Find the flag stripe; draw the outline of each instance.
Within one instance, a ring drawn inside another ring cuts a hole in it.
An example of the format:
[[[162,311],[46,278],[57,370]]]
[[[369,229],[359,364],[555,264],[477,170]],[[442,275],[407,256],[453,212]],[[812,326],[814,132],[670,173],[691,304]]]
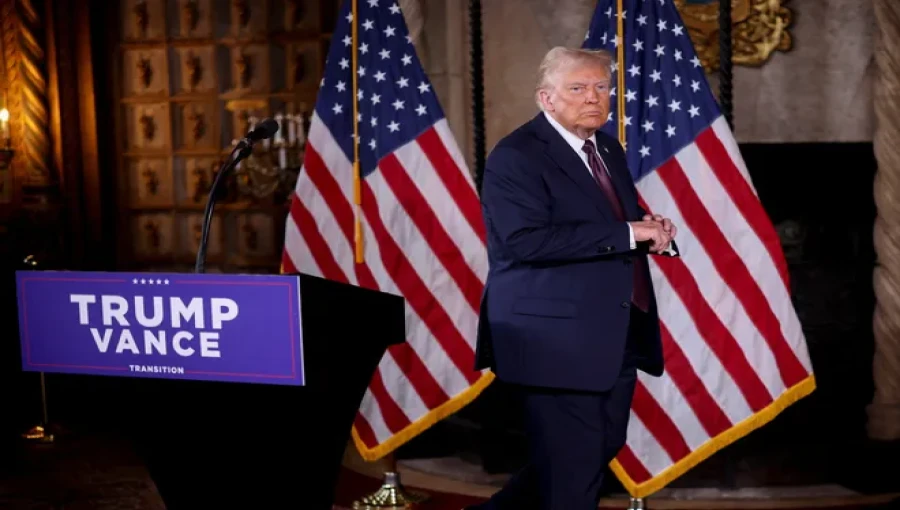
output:
[[[625,445],[620,451],[616,458],[616,460],[625,470],[631,478],[637,483],[643,483],[652,478],[652,475],[637,457],[629,445]]]
[[[706,344],[718,358],[724,368],[732,377],[746,401],[754,411],[761,409],[771,402],[772,398],[759,376],[749,362],[744,351],[704,297],[700,290],[697,282],[686,265],[683,259],[690,243],[686,243],[687,232],[683,228],[678,235],[682,238],[681,249],[683,255],[679,258],[668,258],[658,257],[653,261],[680,299],[694,323],[704,327],[696,329]],[[642,187],[647,187],[646,183],[652,180],[649,175],[642,182]],[[654,209],[645,207],[649,212]]]
[[[330,164],[336,165],[333,173],[323,166],[326,162],[319,158],[314,148],[308,148],[310,155],[302,172],[298,177],[298,186],[295,192],[301,202],[305,204],[313,217],[318,218],[317,228],[337,263],[347,278],[346,282],[355,285],[362,284],[358,281],[359,269],[355,266],[352,232],[353,213],[349,203],[344,197],[337,183],[336,176],[347,172],[351,167],[347,159],[331,158]],[[317,138],[329,138],[326,132]]]
[[[379,245],[385,267],[394,267],[395,281],[398,287],[416,312],[425,322],[456,367],[467,379],[471,385],[478,379],[478,374],[473,372],[472,361],[474,354],[441,305],[434,297],[411,266],[409,261],[391,237],[378,213],[378,202],[368,183],[368,179],[362,182],[362,200],[364,213]]]
[[[303,175],[307,175],[312,184],[317,190],[326,203],[329,214],[323,214],[321,221],[324,228],[333,220],[346,239],[353,240],[353,230],[354,214],[349,197],[347,197],[336,179],[335,174],[344,170],[352,173],[352,167],[349,161],[342,157],[337,161],[331,161],[330,165],[325,163],[320,156],[317,147],[322,147],[325,153],[343,155],[334,150],[335,144],[329,133],[323,129],[321,135],[317,129],[310,128],[310,142],[314,139],[319,143],[315,145],[308,144],[305,150],[305,160],[303,171],[298,179],[297,190],[305,190],[310,188],[299,181]]]
[[[456,251],[465,257],[465,261],[477,278],[480,289],[487,275],[487,265],[479,263],[477,252],[472,247],[484,248],[484,242],[479,235],[461,215],[455,198],[447,188],[439,173],[439,169],[435,167],[423,151],[420,143],[411,143],[399,148],[393,153],[404,169],[415,169],[415,172],[406,171],[416,188],[454,244]],[[453,160],[448,157],[444,164],[453,164]],[[473,206],[478,209],[477,198]]]
[[[648,429],[647,425],[632,407],[632,412],[627,428],[628,444],[635,456],[640,462],[646,470],[654,476],[662,471],[675,462],[671,455]]]
[[[453,159],[439,135],[435,126],[422,133],[417,140],[419,145],[445,186],[456,206],[483,244],[486,238],[485,226],[481,216],[478,197],[470,181]],[[446,124],[446,119],[439,122]]]
[[[333,279],[348,284],[348,279],[336,261],[333,253],[329,248],[319,231],[314,218],[302,200],[293,200],[290,209],[291,217],[309,248],[312,255],[325,278]]]
[[[375,206],[380,218],[387,218],[391,221],[383,222],[388,240],[398,248],[397,252],[403,255],[403,261],[408,263],[415,281],[421,284],[405,289],[398,280],[398,286],[405,296],[407,290],[421,289],[426,293],[421,297],[430,299],[435,305],[426,308],[429,314],[423,317],[436,338],[446,340],[446,348],[453,348],[455,352],[447,352],[450,357],[458,356],[462,359],[468,356],[474,356],[474,347],[465,338],[473,339],[477,328],[477,311],[470,306],[461,290],[452,278],[448,278],[447,272],[411,218],[406,213],[394,214],[403,208],[397,203],[397,198],[385,180],[380,167],[366,178],[365,183],[375,198]],[[443,322],[431,323],[440,317],[446,317],[451,330],[445,331],[433,326]],[[402,278],[399,274],[403,266],[394,266],[394,279]],[[375,238],[383,250],[383,243],[376,229]],[[445,298],[440,302],[435,298],[438,294]],[[466,376],[474,376],[470,369]],[[417,296],[406,296],[413,301]],[[473,366],[475,362],[469,361],[469,367]]]
[[[411,373],[405,372],[411,367],[401,365],[400,360],[409,361],[409,355],[412,351],[407,343],[402,343],[389,346],[389,354],[383,357],[378,367],[387,392],[397,404],[407,418],[407,426],[413,417],[420,416],[428,412],[428,408],[421,395],[420,391],[414,384],[410,384],[415,378]],[[419,360],[419,366],[424,367]]]
[[[325,199],[328,212],[333,213],[337,225],[328,232],[333,233],[343,232],[345,244],[342,248],[335,246],[338,242],[329,243],[333,252],[343,253],[346,262],[354,265],[361,286],[378,290],[382,290],[371,271],[369,263],[353,264],[352,255],[352,230],[353,215],[348,199],[338,186],[332,174],[320,166],[322,162],[314,149],[308,149],[307,173],[313,185],[303,187],[307,196],[306,202],[320,203],[317,191],[329,189],[329,197]],[[405,369],[409,371],[409,381],[416,389],[421,397],[433,407],[446,400],[446,393],[407,341],[390,349],[390,353],[398,364],[402,362]],[[318,140],[327,148],[329,141],[327,132],[319,134]],[[349,162],[334,162],[340,167],[349,167]],[[324,210],[319,214],[319,218],[327,218],[328,214]],[[382,283],[387,278],[386,273],[380,271]],[[331,253],[319,246],[315,253],[323,252]],[[439,367],[442,362],[436,362],[434,367]],[[346,278],[339,280],[346,282]],[[302,206],[298,200],[298,206]]]
[[[660,321],[660,327],[664,353],[666,372],[685,399],[709,437],[714,437],[723,432],[733,425],[707,388],[694,370],[679,343],[675,340],[663,321]]]
[[[754,367],[764,364],[775,367],[776,359],[761,339],[759,332],[727,283],[721,276],[691,229],[686,223],[668,189],[657,175],[653,174],[644,179],[641,184],[643,190],[653,195],[660,207],[659,211],[680,226],[678,236],[681,240],[681,262],[688,268],[701,295],[718,316],[748,360],[750,365]],[[770,395],[777,395],[786,388],[776,372],[768,371],[764,373],[756,372]],[[665,277],[660,285],[667,285]],[[668,320],[682,320],[676,316]],[[700,323],[697,329],[703,328]],[[703,275],[699,278],[693,275]]]
[[[400,369],[414,386],[419,396],[428,408],[432,409],[440,405],[450,397],[437,381],[434,376],[410,344],[407,342],[402,344],[391,346],[390,351]],[[402,384],[402,380],[398,379],[398,384]]]
[[[306,273],[316,276],[322,275],[311,255],[311,252],[302,237],[296,225],[289,216],[285,226],[285,248],[282,255],[282,272],[291,273],[299,273],[298,267],[304,267]]]
[[[740,149],[729,127],[725,118],[720,113],[711,124],[711,128],[727,153],[729,159],[735,166],[754,196],[758,198],[758,194],[752,182],[747,166],[741,155]]]
[[[671,460],[676,462],[689,454],[691,450],[680,431],[670,416],[650,393],[642,381],[638,380],[636,384],[632,405],[632,409],[637,416],[660,445],[668,454]]]
[[[669,263],[660,262],[658,266],[661,271],[672,284],[674,289],[684,303],[695,324],[703,324],[704,328],[699,330],[701,336],[737,384],[747,402],[753,410],[759,410],[766,406],[772,399],[763,383],[749,362],[735,339],[703,297],[696,283],[686,266],[681,261],[673,261]]]
[[[298,226],[303,237],[310,246],[324,277],[331,280],[348,283],[348,279],[331,255],[324,240],[317,230],[311,215],[300,200],[294,200],[291,207],[292,218]],[[390,395],[381,381],[380,370],[377,370],[370,389],[371,393],[389,429],[394,433],[409,425],[409,420]]]
[[[741,387],[724,366],[719,358],[707,344],[698,325],[682,300],[659,267],[659,263],[666,260],[653,257],[650,265],[656,293],[661,326],[672,333],[673,338],[678,338],[678,343],[694,372],[702,382],[703,387],[708,389],[715,400],[716,406],[721,409],[732,423],[737,423],[753,412],[743,394]],[[666,370],[670,370],[667,363]]]
[[[383,408],[378,404],[371,387],[371,382],[365,393],[361,402],[360,408],[371,430],[377,443],[392,435],[390,430],[382,413]]]
[[[372,393],[381,411],[381,415],[391,433],[394,434],[406,428],[411,422],[404,412],[390,394],[384,383],[381,365],[379,366],[370,382],[369,389]]]
[[[461,152],[456,140],[456,137],[452,131],[446,118],[443,118],[434,123],[434,129],[440,141],[447,153],[452,159],[455,165],[465,177],[465,185],[469,187],[472,193],[469,197],[474,197],[476,203],[480,203],[480,201],[473,177],[470,173],[465,158]],[[485,225],[479,213],[475,220],[476,226],[475,230],[485,231]]]
[[[455,394],[458,390],[468,385],[467,381],[457,370],[441,370],[449,363],[442,349],[428,348],[435,342],[434,336],[407,300],[405,307],[407,342],[390,348],[389,352],[394,356],[397,363],[404,367],[404,361],[409,363],[408,377],[422,398],[432,409],[447,400],[449,394]],[[380,291],[396,295],[402,295],[382,263],[382,257],[377,242],[364,242],[366,264],[379,283]],[[374,240],[374,235],[367,221],[363,221],[363,239]],[[408,347],[409,353],[403,353]]]
[[[641,383],[651,397],[663,411],[663,402],[668,406],[665,410],[687,446],[691,450],[702,444],[710,438],[697,416],[687,401],[686,397],[672,380],[665,370],[659,377],[641,377]],[[648,427],[653,433],[658,434],[664,433],[664,430],[657,428],[657,424],[648,421]]]
[[[354,419],[354,430],[363,442],[367,444],[377,444],[378,442],[374,431],[367,420],[362,413],[357,413]]]
[[[696,141],[696,145],[703,156],[708,162],[708,169],[714,173],[718,179],[724,192],[731,196],[731,201],[741,213],[750,227],[764,246],[784,283],[785,288],[789,290],[789,278],[786,260],[781,252],[781,247],[779,238],[760,202],[727,153],[724,146],[711,128],[701,132]],[[695,175],[702,170],[696,167],[691,170]]]
[[[409,382],[414,385],[422,398],[433,408],[446,401],[448,393],[455,392],[456,388],[467,383],[466,379],[455,371],[447,371],[440,369],[446,362],[444,356],[415,339],[433,339],[433,337],[420,318],[407,302],[407,342],[389,350],[398,363],[406,362],[409,369]],[[313,185],[300,188],[307,191],[309,201],[315,201],[317,190],[326,190],[328,196],[324,197],[328,210],[321,212],[322,223],[328,224],[331,212],[338,225],[329,232],[343,232],[347,247],[333,250],[343,253],[348,263],[353,264],[352,236],[354,219],[349,188],[339,186],[334,176],[342,173],[338,169],[352,169],[351,165],[337,148],[328,130],[310,128],[310,141],[318,144],[325,154],[332,155],[328,162],[336,169],[330,172],[319,165],[324,162],[315,150],[307,149],[307,173]],[[381,254],[376,243],[363,243],[366,254],[365,272],[369,273],[377,281],[379,290],[394,294],[402,295],[381,263]],[[365,239],[374,239],[368,225],[364,220]],[[411,351],[404,353],[405,348]],[[442,381],[438,382],[437,375]]]
[[[784,261],[783,257],[772,258],[768,253],[774,248],[765,246],[762,239],[754,235],[750,224],[730,196],[725,183],[714,177],[704,177],[713,175],[713,166],[726,164],[721,161],[708,161],[701,149],[692,145],[679,153],[677,158],[697,195],[707,211],[721,225],[720,230],[753,277],[767,300],[767,304],[779,322],[785,338],[794,345],[798,340],[802,341],[802,330],[792,304],[788,288],[776,265],[776,260]],[[730,174],[737,183],[728,186],[740,186],[743,181],[733,164],[731,172],[721,171]],[[800,358],[805,370],[812,369],[806,358]],[[718,138],[712,137],[714,145],[723,147]],[[782,392],[784,387],[776,388],[769,386],[772,392]],[[758,222],[769,222],[763,212]],[[770,365],[769,359],[759,361],[765,365]],[[748,199],[754,197],[747,187]],[[723,148],[722,155],[728,157]],[[713,132],[708,129],[704,135]]]
[[[775,357],[777,366],[786,387],[792,386],[806,377],[807,373],[783,336],[780,326],[757,283],[721,232],[718,226],[700,201],[677,160],[673,158],[655,172],[669,190],[682,213],[684,219],[708,254],[716,269],[744,307],[745,311],[759,330]]]
[[[433,252],[446,270],[454,280],[473,311],[478,311],[483,284],[466,263],[459,249],[451,239],[422,195],[396,157],[392,154],[382,159],[379,165],[380,174],[391,189],[397,201],[421,233]]]
[[[349,279],[331,253],[340,252],[333,246],[340,243],[336,241],[331,242],[331,248],[320,233],[311,214],[303,203],[321,203],[320,197],[315,197],[317,190],[310,186],[301,188],[306,196],[306,200],[293,200],[291,206],[291,217],[296,224],[303,238],[308,245],[324,277],[328,279],[345,283],[350,283]],[[381,380],[380,367],[375,375],[370,391],[389,429],[393,432],[400,430],[409,425],[409,419],[397,404],[392,396],[383,384],[378,384]],[[317,158],[313,158],[309,161],[312,174],[321,177],[330,175],[326,172],[318,172],[316,166],[321,160]],[[372,278],[367,270],[362,268],[357,268],[366,278]],[[328,233],[339,233],[346,229],[333,229]],[[340,203],[339,198],[333,202]],[[327,183],[329,179],[322,179]]]

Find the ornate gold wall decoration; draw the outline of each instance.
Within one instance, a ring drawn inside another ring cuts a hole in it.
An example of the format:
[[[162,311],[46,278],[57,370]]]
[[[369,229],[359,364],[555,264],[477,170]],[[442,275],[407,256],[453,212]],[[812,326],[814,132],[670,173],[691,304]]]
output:
[[[5,80],[6,96],[6,106],[10,115],[8,122],[11,147],[19,147],[22,137],[21,106],[20,96],[18,92],[19,86],[18,54],[16,37],[17,27],[14,2],[10,0],[0,3],[0,29],[2,37],[0,44],[2,44]],[[10,167],[0,174],[2,189],[0,196],[0,203],[8,203],[13,201],[13,178],[19,165],[19,158],[14,157],[10,163]]]
[[[788,51],[792,46],[792,40],[788,29],[792,21],[792,11],[783,5],[788,0],[732,0],[733,61],[735,65],[759,66],[765,63],[774,51]],[[674,0],[679,10],[702,64],[707,72],[716,71],[719,66],[719,23],[718,18],[719,0]]]
[[[11,143],[16,155],[13,161],[12,175],[21,177],[23,185],[45,186],[51,183],[49,168],[49,118],[43,28],[36,2],[32,0],[11,0],[2,3],[0,9],[3,53],[6,65],[7,91],[7,108],[10,114],[9,122]]]

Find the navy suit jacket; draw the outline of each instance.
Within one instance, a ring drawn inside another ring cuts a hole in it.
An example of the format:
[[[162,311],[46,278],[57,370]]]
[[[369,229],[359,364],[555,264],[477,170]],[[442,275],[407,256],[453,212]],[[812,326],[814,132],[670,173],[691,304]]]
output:
[[[483,217],[486,223],[489,272],[481,302],[476,355],[476,369],[491,368],[501,380],[525,385],[591,391],[607,391],[621,371],[629,329],[634,257],[648,257],[645,244],[632,251],[628,226],[615,218],[611,205],[579,156],[541,113],[500,141],[487,158],[481,193]],[[629,221],[640,220],[646,213],[640,206],[622,147],[614,138],[597,131],[597,149],[608,168]],[[663,373],[663,358],[654,297],[645,324],[633,329],[642,333],[632,340],[637,368],[656,377]]]

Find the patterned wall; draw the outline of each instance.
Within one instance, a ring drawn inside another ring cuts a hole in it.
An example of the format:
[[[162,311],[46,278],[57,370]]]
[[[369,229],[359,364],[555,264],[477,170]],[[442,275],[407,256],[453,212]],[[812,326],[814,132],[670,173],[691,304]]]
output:
[[[308,0],[122,0],[119,17],[121,21],[116,90],[120,93],[116,124],[120,139],[118,192],[120,201],[119,256],[123,266],[144,270],[191,270],[198,248],[203,212],[213,175],[231,151],[233,141],[242,137],[252,126],[252,120],[283,113],[302,115],[293,131],[296,151],[286,150],[288,172],[277,172],[278,154],[258,154],[243,164],[218,199],[208,245],[207,262],[208,271],[239,272],[278,272],[287,207],[285,202],[302,159],[302,143],[319,82],[339,1]],[[282,136],[288,139],[288,129],[283,123]]]

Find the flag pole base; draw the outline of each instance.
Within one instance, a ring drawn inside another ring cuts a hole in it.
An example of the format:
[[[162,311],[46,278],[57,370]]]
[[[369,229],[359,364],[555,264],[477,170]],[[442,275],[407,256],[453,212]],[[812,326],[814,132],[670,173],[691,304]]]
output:
[[[389,471],[384,474],[384,479],[381,487],[374,492],[354,502],[352,506],[353,510],[404,510],[417,508],[417,505],[427,500],[429,495],[420,492],[407,490],[401,485],[399,472]]]
[[[30,428],[22,434],[22,438],[29,442],[40,443],[53,443],[55,440],[55,436],[51,433],[42,425],[37,425]]]
[[[45,376],[43,372],[39,372],[41,396],[42,414],[43,420],[41,424],[32,427],[22,434],[22,438],[29,442],[42,443],[53,443],[56,437],[49,430],[49,424],[47,408],[46,387]]]
[[[645,510],[644,502],[644,498],[634,498],[630,498],[629,510]]]

